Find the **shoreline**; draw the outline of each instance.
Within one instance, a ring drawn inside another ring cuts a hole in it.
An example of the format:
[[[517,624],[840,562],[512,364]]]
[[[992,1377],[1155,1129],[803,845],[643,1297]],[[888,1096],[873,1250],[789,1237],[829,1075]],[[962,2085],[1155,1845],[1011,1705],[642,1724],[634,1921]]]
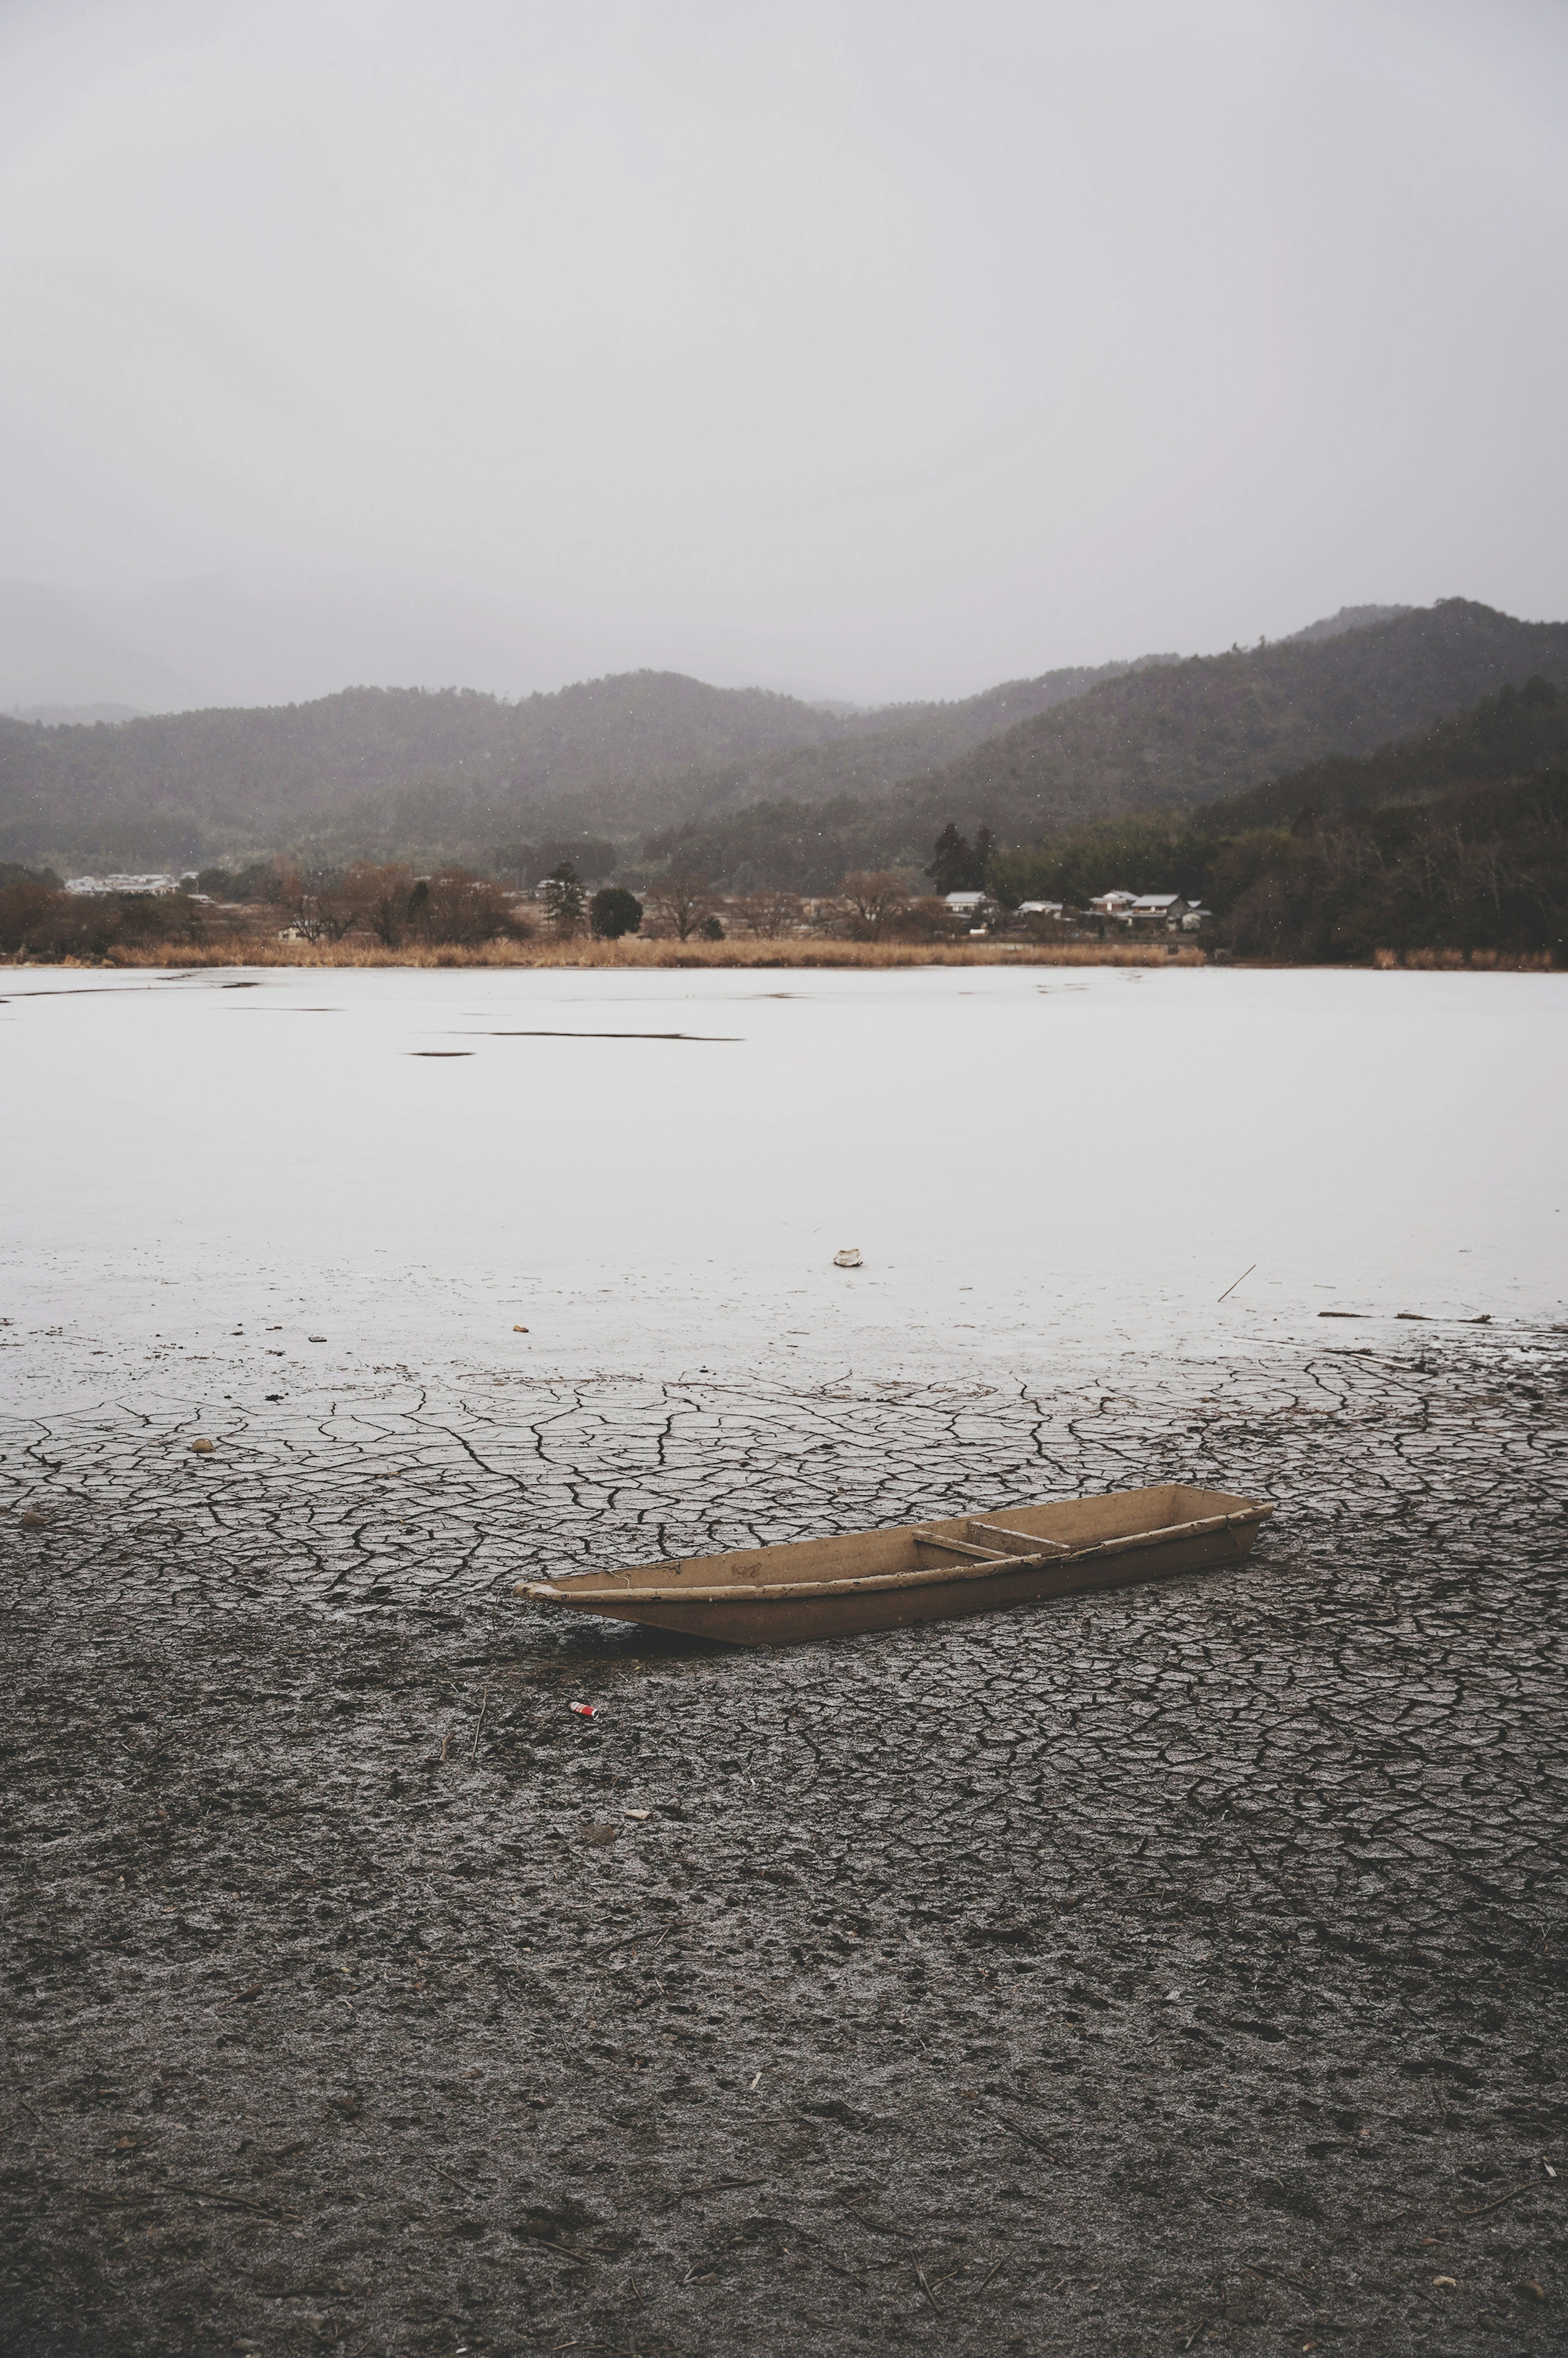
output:
[[[1345,962],[1242,959],[1197,946],[1114,943],[1042,945],[1023,943],[892,944],[767,939],[715,943],[669,940],[552,943],[514,943],[391,948],[249,938],[231,941],[151,945],[115,950],[100,958],[0,957],[0,970],[67,969],[93,972],[160,969],[571,970],[635,971],[790,969],[912,971],[937,968],[1046,967],[1193,970],[1219,965],[1235,971],[1548,974],[1562,972],[1549,953],[1497,954],[1413,951]]]
[[[719,942],[665,940],[494,942],[470,946],[446,944],[390,948],[362,944],[314,944],[247,937],[185,945],[167,943],[115,949],[100,959],[0,960],[0,965],[77,966],[84,968],[224,968],[446,969],[715,969],[764,968],[892,969],[1003,965],[1199,967],[1212,961],[1196,946],[1170,952],[1163,944],[866,943],[762,937]]]

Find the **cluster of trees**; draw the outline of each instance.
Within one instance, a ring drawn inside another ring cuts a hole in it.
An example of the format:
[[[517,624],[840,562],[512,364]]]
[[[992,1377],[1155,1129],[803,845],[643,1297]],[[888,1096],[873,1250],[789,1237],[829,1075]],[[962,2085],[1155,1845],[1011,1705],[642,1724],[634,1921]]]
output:
[[[457,867],[417,877],[406,864],[356,863],[341,871],[308,871],[297,866],[275,868],[246,897],[267,902],[298,936],[311,941],[338,942],[357,932],[390,949],[417,942],[470,947],[495,940],[526,940],[535,930],[530,916],[502,881]],[[639,929],[643,905],[625,887],[609,886],[589,894],[571,860],[562,860],[544,881],[539,913],[555,934],[569,937],[588,931],[600,938],[617,938]],[[201,871],[201,889],[221,888],[228,881],[222,871]]]
[[[1368,757],[1395,765],[1404,740],[1496,693],[1496,682],[1542,673],[1568,680],[1568,624],[1529,624],[1461,600],[1349,628],[1208,657],[1131,666],[1013,721],[997,712],[995,731],[945,765],[908,768],[899,782],[806,800],[816,756],[794,755],[772,764],[773,794],[736,808],[737,795],[691,796],[690,816],[648,838],[648,857],[702,871],[741,891],[768,881],[809,892],[827,892],[845,870],[914,867],[946,819],[971,838],[981,821],[1005,841],[1028,844],[1130,813],[1164,812],[1167,824],[1248,791],[1276,797],[1308,764],[1357,770]],[[1457,722],[1448,778],[1422,787],[1539,767],[1541,715],[1513,715],[1519,743],[1505,770],[1476,769]],[[1389,776],[1369,782],[1375,799],[1408,791]],[[1261,806],[1249,823],[1261,826],[1275,811]]]
[[[471,691],[354,689],[291,708],[202,711],[139,718],[116,725],[41,727],[0,719],[0,856],[24,859],[55,851],[77,867],[197,863],[228,847],[306,846],[323,865],[357,856],[463,858],[535,882],[566,857],[589,879],[611,871],[601,845],[611,828],[626,840],[696,810],[756,801],[864,798],[949,763],[1009,726],[1132,668],[1116,663],[1007,683],[956,703],[926,702],[862,713],[754,689],[719,689],[678,675],[643,670],[511,702]]]
[[[1469,712],[1360,762],[1327,762],[1177,819],[1144,815],[1062,832],[1032,846],[994,853],[987,867],[987,885],[1004,903],[1045,897],[1078,904],[1112,885],[1135,891],[1173,890],[1214,907],[1219,940],[1246,956],[1318,961],[1362,958],[1383,947],[1562,954],[1568,927],[1568,708],[1549,682],[1536,678],[1483,699]]]
[[[199,937],[201,913],[189,893],[89,895],[66,892],[57,873],[0,863],[0,956],[58,962],[69,958],[93,960],[110,956],[115,949],[147,945],[185,945]]]
[[[525,939],[533,929],[501,883],[454,867],[423,878],[403,864],[357,863],[341,871],[309,871],[297,867],[279,868],[266,896],[288,929],[306,940],[336,943],[357,932],[393,950],[414,942],[471,947],[500,938]]]
[[[950,819],[933,846],[933,860],[923,872],[931,880],[937,895],[962,891],[989,889],[989,875],[997,849],[993,830],[983,825],[978,829],[973,846]]]
[[[986,825],[968,834],[948,817],[924,865],[866,855],[875,806],[842,804],[833,827],[811,833],[795,805],[784,882],[692,855],[757,817],[745,810],[655,840],[665,865],[640,896],[622,883],[588,889],[614,847],[586,835],[515,847],[510,872],[534,881],[545,852],[558,853],[526,909],[501,877],[450,864],[421,876],[410,863],[362,861],[314,869],[296,860],[202,870],[199,888],[214,901],[249,903],[306,939],[332,943],[356,934],[392,949],[419,942],[460,946],[527,937],[538,921],[558,935],[722,939],[729,929],[771,938],[811,926],[863,939],[941,939],[956,930],[941,894],[982,888],[1006,907],[1038,899],[1080,907],[1108,887],[1180,892],[1216,910],[1219,938],[1244,955],[1312,960],[1362,957],[1382,948],[1562,954],[1568,924],[1568,704],[1544,677],[1485,697],[1472,710],[1357,761],[1336,757],[1184,814],[1144,811],[1058,830],[1027,845],[1000,849]],[[210,920],[189,894],[73,896],[49,870],[0,866],[0,955],[103,957],[125,945],[192,942]]]
[[[1381,949],[1484,950],[1507,955],[1548,952],[1560,963],[1568,952],[1568,765],[1531,779],[1460,789],[1421,805],[1393,805],[1374,812],[1348,811],[1323,818],[1308,812],[1289,830],[1240,836],[1226,849],[1226,909],[1220,936],[1244,956],[1335,962],[1364,958]]]

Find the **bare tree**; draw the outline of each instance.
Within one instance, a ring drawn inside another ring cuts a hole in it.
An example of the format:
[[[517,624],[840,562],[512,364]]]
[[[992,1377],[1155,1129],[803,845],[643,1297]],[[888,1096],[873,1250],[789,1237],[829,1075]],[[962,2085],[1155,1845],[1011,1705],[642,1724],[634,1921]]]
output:
[[[296,867],[280,870],[271,894],[295,931],[308,942],[339,942],[357,921],[359,905],[345,876],[339,871],[308,871]]]
[[[344,882],[357,903],[360,923],[387,948],[399,946],[408,930],[410,900],[414,881],[411,870],[406,865],[362,862],[350,869]]]
[[[714,894],[707,878],[683,873],[668,877],[650,887],[645,896],[645,906],[652,913],[660,930],[668,930],[684,943],[715,913]]]
[[[760,938],[778,938],[794,933],[801,922],[802,905],[799,894],[771,887],[748,894],[732,905],[735,918],[743,930]]]
[[[432,941],[457,946],[474,946],[502,936],[526,938],[529,929],[503,886],[493,880],[481,878],[461,868],[438,871],[415,888],[414,905],[419,929]]]
[[[957,930],[952,912],[943,898],[926,895],[907,902],[897,914],[895,930],[902,939],[933,941],[953,938]]]
[[[860,939],[878,940],[890,932],[910,900],[909,892],[902,878],[890,871],[849,871],[840,882],[851,932]]]

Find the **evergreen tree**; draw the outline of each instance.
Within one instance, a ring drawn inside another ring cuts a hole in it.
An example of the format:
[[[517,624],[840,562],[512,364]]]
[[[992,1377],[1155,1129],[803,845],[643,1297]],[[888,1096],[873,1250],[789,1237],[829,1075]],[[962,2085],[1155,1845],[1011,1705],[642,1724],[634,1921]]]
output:
[[[976,856],[966,837],[960,833],[950,819],[935,843],[933,860],[924,871],[938,894],[975,888],[970,882]]]
[[[629,890],[617,884],[602,888],[594,893],[589,904],[590,930],[596,938],[616,939],[639,929],[643,914],[643,904]]]
[[[550,923],[562,934],[575,934],[582,928],[586,914],[585,896],[575,869],[569,860],[563,860],[545,882],[545,900],[546,915]]]

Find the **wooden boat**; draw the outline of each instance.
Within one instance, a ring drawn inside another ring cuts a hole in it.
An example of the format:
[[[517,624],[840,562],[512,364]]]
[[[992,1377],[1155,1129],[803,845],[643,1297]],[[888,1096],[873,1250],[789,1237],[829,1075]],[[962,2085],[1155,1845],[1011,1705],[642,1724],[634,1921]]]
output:
[[[852,1634],[1015,1606],[1077,1590],[1108,1587],[1236,1563],[1248,1554],[1272,1505],[1216,1491],[1170,1485],[1088,1498],[999,1509],[992,1513],[590,1574],[517,1584],[515,1593],[540,1603],[736,1644],[775,1644]]]

